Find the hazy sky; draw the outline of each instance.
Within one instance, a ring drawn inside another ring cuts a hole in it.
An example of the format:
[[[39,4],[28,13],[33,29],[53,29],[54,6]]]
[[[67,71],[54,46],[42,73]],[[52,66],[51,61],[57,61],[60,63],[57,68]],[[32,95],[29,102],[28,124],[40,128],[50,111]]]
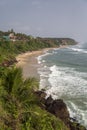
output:
[[[53,37],[70,37],[82,42],[83,41],[87,41],[87,0],[0,0],[0,30],[6,31],[12,28],[17,32],[21,32],[26,33],[30,35],[30,34],[34,36]]]

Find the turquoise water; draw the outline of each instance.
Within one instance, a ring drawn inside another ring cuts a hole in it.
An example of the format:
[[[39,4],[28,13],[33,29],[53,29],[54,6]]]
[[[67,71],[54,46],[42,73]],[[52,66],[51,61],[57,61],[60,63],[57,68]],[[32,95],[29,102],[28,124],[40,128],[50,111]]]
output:
[[[55,49],[47,52],[43,55],[38,57],[39,64],[41,64],[41,66],[38,71],[38,72],[40,75],[40,86],[41,90],[45,85],[44,89],[45,89],[48,96],[51,95],[52,95],[53,98],[56,99],[62,98],[66,103],[68,107],[70,114],[71,117],[75,118],[79,122],[87,127],[87,43],[83,43],[85,44],[79,44],[74,46],[70,46],[65,48]]]

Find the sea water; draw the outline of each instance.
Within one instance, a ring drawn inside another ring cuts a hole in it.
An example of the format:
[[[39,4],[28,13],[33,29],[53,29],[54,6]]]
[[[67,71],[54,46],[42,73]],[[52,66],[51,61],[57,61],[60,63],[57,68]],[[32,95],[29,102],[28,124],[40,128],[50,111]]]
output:
[[[73,46],[69,46],[64,48],[60,48],[48,51],[43,55],[38,57],[38,63],[42,65],[41,66],[38,70],[38,72],[40,75],[40,89],[45,89],[47,94],[47,96],[52,95],[53,98],[56,99],[60,99],[60,98],[64,100],[68,107],[69,113],[70,111],[70,116],[76,119],[78,122],[87,127],[87,43],[83,43],[85,44],[78,44]]]

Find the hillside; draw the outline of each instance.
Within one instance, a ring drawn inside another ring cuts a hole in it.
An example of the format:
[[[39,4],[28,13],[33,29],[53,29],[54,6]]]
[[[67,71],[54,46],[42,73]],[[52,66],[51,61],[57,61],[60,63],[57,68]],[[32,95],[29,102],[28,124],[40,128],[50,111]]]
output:
[[[42,91],[38,91],[39,84],[37,80],[34,78],[29,78],[24,80],[22,74],[22,70],[19,68],[11,67],[9,68],[0,68],[0,130],[86,130],[86,129],[75,121],[72,122],[70,119],[68,110],[67,109],[66,105],[61,99],[57,100],[54,100],[50,97],[49,96],[46,100],[45,98],[46,94]]]
[[[12,30],[7,32],[0,31],[0,62],[3,64],[10,62],[10,64],[13,62],[15,62],[15,56],[21,53],[23,53],[29,51],[34,51],[45,48],[49,48],[54,47],[54,48],[64,45],[73,45],[78,43],[74,40],[69,38],[39,38],[41,37],[34,38],[34,37],[29,35],[29,36],[25,34],[20,33],[16,33]],[[9,61],[13,60],[12,61],[12,62]]]
[[[16,56],[21,53],[23,53],[29,51],[35,51],[40,49],[54,47],[58,47],[64,45],[69,45],[76,44],[75,40],[68,38],[42,38],[38,37],[36,38],[19,33],[14,33],[16,37],[15,41],[5,39],[4,35],[7,36],[9,35],[9,32],[2,32],[1,30],[0,35],[1,36],[0,43],[0,130],[84,130],[86,129],[75,121],[71,122],[67,108],[66,104],[60,99],[61,100],[53,100],[50,96],[46,101],[45,96],[46,96],[44,92],[39,92],[38,90],[39,86],[39,82],[34,78],[29,78],[24,80],[22,75],[22,71],[20,68],[16,68],[14,64],[16,61],[15,56]]]

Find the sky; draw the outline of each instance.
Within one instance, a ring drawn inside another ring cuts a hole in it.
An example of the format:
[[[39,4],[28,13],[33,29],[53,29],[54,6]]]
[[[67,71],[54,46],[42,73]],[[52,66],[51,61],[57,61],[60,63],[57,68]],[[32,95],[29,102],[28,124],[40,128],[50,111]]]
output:
[[[43,37],[66,37],[73,38],[79,42],[87,42],[87,0],[0,0],[0,30],[5,31],[7,31],[11,29],[14,29],[15,32],[19,32],[29,34],[27,35],[32,35],[36,37],[38,36]]]

